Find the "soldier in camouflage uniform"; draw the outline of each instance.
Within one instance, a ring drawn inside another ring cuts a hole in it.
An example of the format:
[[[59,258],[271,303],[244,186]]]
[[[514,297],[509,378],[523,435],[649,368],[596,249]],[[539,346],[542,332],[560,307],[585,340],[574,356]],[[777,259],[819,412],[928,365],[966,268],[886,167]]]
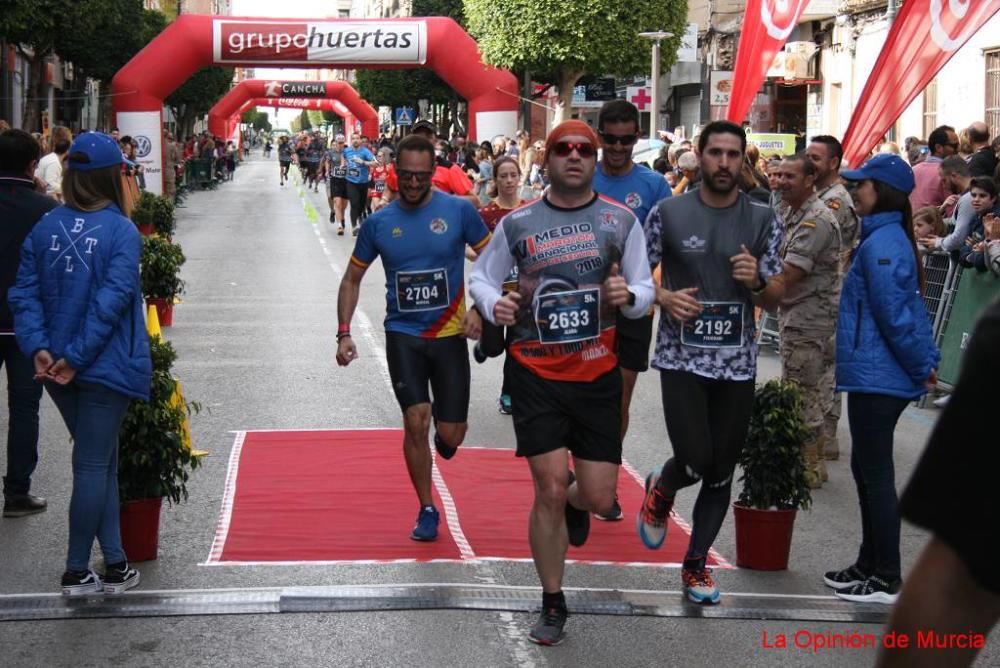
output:
[[[781,215],[785,223],[785,239],[781,251],[786,279],[786,292],[778,311],[783,378],[797,382],[802,390],[804,419],[809,434],[802,451],[811,488],[819,488],[825,478],[823,447],[826,439],[825,422],[834,395],[835,379],[835,360],[834,335],[839,305],[840,271],[840,236],[836,221],[830,210],[814,193],[815,167],[803,154],[784,159],[778,169],[779,185],[782,195]]]
[[[840,182],[839,173],[842,155],[842,147],[837,139],[828,135],[814,136],[805,154],[817,168],[816,190],[817,195],[833,214],[837,222],[841,237],[841,267],[845,271],[859,234],[859,221],[854,209],[853,201],[846,189]],[[835,393],[825,420],[825,432],[826,438],[823,455],[828,460],[837,460],[839,456],[839,441],[837,435],[837,427],[840,419],[842,402],[840,393]]]

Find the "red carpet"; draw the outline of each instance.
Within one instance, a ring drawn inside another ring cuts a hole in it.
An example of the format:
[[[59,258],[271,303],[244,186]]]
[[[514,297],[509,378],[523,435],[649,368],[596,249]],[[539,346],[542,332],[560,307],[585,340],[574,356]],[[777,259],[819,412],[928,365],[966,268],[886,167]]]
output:
[[[462,530],[477,558],[531,559],[527,522],[533,499],[533,486],[527,461],[515,457],[511,451],[489,448],[464,448],[455,459],[438,463],[459,513]],[[680,564],[687,548],[688,534],[671,518],[669,523],[667,540],[659,551],[648,550],[641,543],[635,529],[635,515],[643,500],[643,489],[624,468],[619,473],[618,488],[619,500],[625,516],[621,522],[606,522],[591,520],[589,540],[582,548],[569,547],[566,559],[581,562],[601,562],[639,564]],[[710,558],[709,565],[717,565]]]
[[[527,538],[527,520],[533,493],[528,465],[509,450],[463,447],[453,461],[438,460],[440,475],[435,477],[435,504],[443,513],[437,542],[419,543],[408,539],[418,508],[403,460],[400,429],[373,430],[248,432],[239,435],[231,456],[222,516],[208,563],[290,563],[488,559],[531,559]],[[582,548],[570,548],[568,559],[580,562],[673,566],[681,562],[689,534],[671,518],[667,542],[660,551],[644,549],[635,532],[634,517],[642,499],[642,486],[623,468],[619,477],[619,497],[626,519],[615,523],[592,521],[589,542]]]
[[[401,430],[355,430],[349,431],[301,431],[247,432],[237,457],[230,460],[230,477],[236,472],[228,530],[218,532],[210,561],[234,562],[402,560],[460,559],[460,553],[443,520],[436,543],[419,543],[408,538],[419,508],[402,455]],[[441,500],[435,491],[435,506],[442,508]],[[228,484],[227,497],[233,493],[232,484]]]

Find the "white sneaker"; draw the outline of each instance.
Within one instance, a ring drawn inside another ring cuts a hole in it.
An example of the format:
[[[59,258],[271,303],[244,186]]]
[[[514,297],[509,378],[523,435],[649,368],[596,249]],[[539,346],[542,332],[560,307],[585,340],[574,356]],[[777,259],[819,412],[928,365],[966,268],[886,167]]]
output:
[[[947,406],[949,402],[950,398],[950,394],[944,395],[933,401],[933,405],[938,408],[943,408]]]

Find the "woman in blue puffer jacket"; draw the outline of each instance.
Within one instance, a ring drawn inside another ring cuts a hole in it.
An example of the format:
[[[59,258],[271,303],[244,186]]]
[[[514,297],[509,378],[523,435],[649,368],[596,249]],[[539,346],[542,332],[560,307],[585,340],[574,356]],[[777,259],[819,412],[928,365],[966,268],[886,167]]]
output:
[[[18,346],[34,363],[36,380],[43,382],[69,429],[73,442],[73,487],[70,505],[68,558],[61,585],[64,595],[80,595],[99,592],[120,593],[138,584],[140,574],[128,564],[120,538],[118,483],[118,431],[131,398],[148,400],[152,365],[139,278],[141,239],[134,224],[128,219],[121,174],[122,153],[114,139],[99,133],[83,133],[71,145],[63,177],[64,206],[57,207],[41,218],[24,242],[15,286],[8,291]],[[102,578],[89,569],[89,558],[95,537],[104,554],[105,572]]]
[[[857,561],[845,569],[826,573],[823,580],[843,599],[859,602],[894,603],[901,585],[900,541],[900,519],[894,475],[893,436],[896,423],[909,402],[922,396],[936,381],[936,369],[940,359],[922,297],[922,273],[912,227],[912,215],[908,197],[914,186],[913,171],[899,156],[881,153],[867,162],[861,169],[841,172],[862,222],[860,242],[842,288],[837,329],[837,390],[847,393],[848,417],[852,442],[851,467],[861,505],[862,539]]]

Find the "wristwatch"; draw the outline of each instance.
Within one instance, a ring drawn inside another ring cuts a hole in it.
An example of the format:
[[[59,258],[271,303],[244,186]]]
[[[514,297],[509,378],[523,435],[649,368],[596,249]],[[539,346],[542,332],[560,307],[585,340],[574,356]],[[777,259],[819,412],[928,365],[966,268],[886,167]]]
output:
[[[760,281],[760,287],[751,290],[751,293],[756,296],[760,295],[765,291],[767,286],[767,282],[758,276],[758,278]]]

